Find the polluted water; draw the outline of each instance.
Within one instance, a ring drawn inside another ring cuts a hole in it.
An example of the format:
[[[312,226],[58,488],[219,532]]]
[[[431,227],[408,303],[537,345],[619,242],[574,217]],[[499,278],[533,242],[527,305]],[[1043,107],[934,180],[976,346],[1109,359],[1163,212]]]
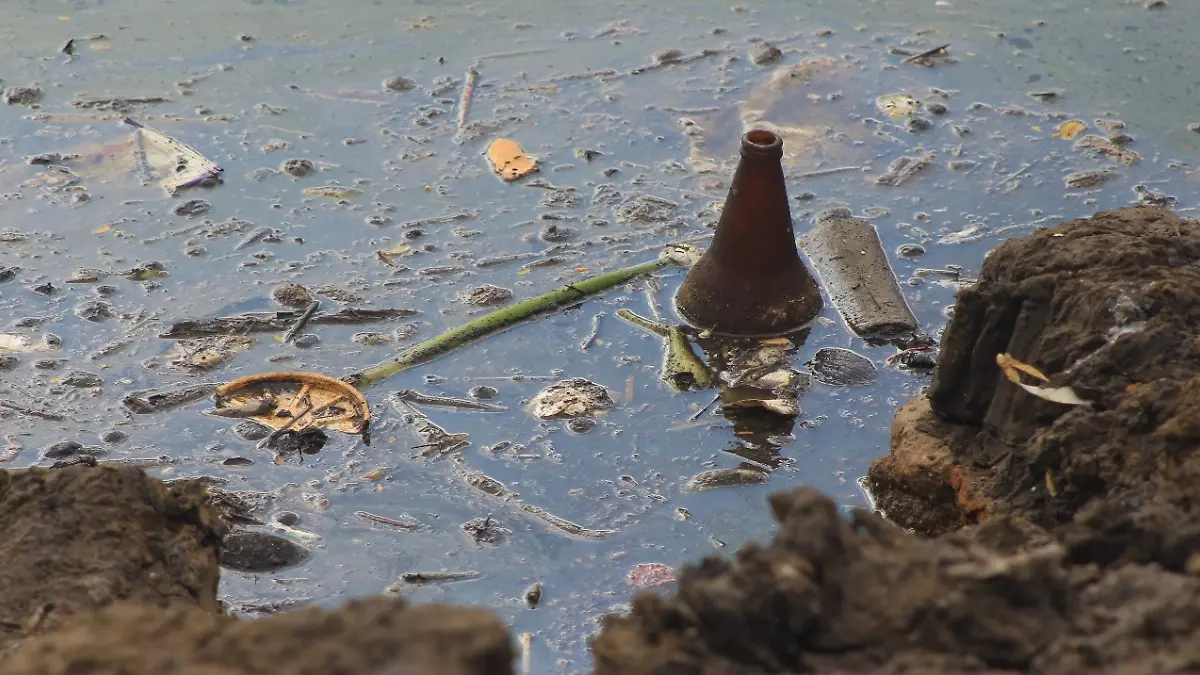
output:
[[[887,448],[893,410],[926,387],[956,291],[971,285],[986,254],[1007,238],[1105,209],[1141,202],[1195,210],[1194,110],[1173,77],[1145,77],[1158,62],[1198,66],[1186,25],[1197,26],[1197,8],[1070,0],[1014,13],[981,1],[909,2],[690,3],[689,13],[579,2],[460,7],[413,3],[214,0],[201,6],[114,1],[10,6],[0,37],[0,411],[6,468],[80,460],[134,464],[165,480],[203,480],[245,516],[223,570],[221,598],[243,615],[387,592],[418,600],[477,604],[496,612],[528,642],[534,672],[587,672],[588,642],[604,613],[625,611],[639,588],[669,591],[682,564],[769,537],[774,528],[763,500],[772,491],[810,484],[849,507],[870,504],[857,481]],[[669,244],[708,248],[726,206],[744,135],[757,129],[776,136],[794,234],[813,279],[829,285],[803,244],[817,222],[852,223],[871,245],[874,265],[889,264],[915,330],[906,341],[856,334],[829,287],[814,319],[794,331],[765,338],[720,338],[680,314],[674,300],[689,270],[671,263],[465,343],[362,389],[369,413],[355,407],[351,434],[330,425],[292,434],[260,419],[284,398],[297,414],[307,406],[295,384],[213,401],[221,385],[263,373],[309,373],[342,379],[466,323],[598,275],[654,261]]]

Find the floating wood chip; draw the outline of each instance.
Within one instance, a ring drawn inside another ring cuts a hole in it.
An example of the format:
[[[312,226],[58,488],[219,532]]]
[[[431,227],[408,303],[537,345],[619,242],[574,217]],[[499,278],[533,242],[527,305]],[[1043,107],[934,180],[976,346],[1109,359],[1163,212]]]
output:
[[[366,436],[370,420],[370,407],[360,391],[340,380],[315,373],[286,371],[258,374],[237,379],[218,387],[213,396],[216,406],[215,414],[222,414],[223,410],[246,411],[245,418],[254,420],[276,430],[301,432],[310,429]]]
[[[503,138],[493,140],[488,149],[487,156],[493,170],[505,181],[514,181],[538,170],[538,166],[536,162],[525,154],[519,144],[512,140]]]
[[[1090,403],[1080,398],[1071,387],[1042,387],[1021,383],[1021,373],[1043,382],[1048,382],[1049,378],[1034,366],[1022,362],[1005,353],[999,353],[996,357],[997,364],[1009,380],[1026,391],[1044,400],[1067,405],[1082,405]]]

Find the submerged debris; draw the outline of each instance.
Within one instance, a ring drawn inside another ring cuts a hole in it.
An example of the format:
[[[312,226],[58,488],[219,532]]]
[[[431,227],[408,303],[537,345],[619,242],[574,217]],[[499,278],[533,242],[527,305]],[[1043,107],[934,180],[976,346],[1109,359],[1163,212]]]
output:
[[[893,161],[885,172],[876,178],[875,184],[897,187],[906,183],[914,178],[932,165],[934,159],[932,154],[927,153],[919,156],[903,156]]]
[[[531,410],[534,416],[544,420],[594,416],[610,410],[616,405],[605,387],[583,378],[571,378],[556,383],[544,389],[535,396],[531,403]]]
[[[174,323],[158,337],[179,339],[212,335],[287,330],[302,313],[295,311],[249,313],[237,316],[182,320]],[[417,315],[417,310],[400,308],[388,309],[370,309],[348,308],[336,312],[315,314],[310,323],[317,325],[341,325],[367,323]]]
[[[806,365],[810,366],[814,378],[823,383],[836,386],[861,386],[871,383],[878,376],[877,368],[871,360],[848,349],[842,348],[821,348]]]

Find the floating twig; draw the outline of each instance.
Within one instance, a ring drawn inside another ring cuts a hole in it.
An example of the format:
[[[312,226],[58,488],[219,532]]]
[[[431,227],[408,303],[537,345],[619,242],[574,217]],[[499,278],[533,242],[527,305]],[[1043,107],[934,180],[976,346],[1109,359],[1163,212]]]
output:
[[[136,391],[127,395],[122,399],[122,403],[126,409],[136,414],[145,414],[161,412],[208,397],[219,387],[221,383],[203,383],[193,384],[189,383],[181,386],[177,385],[167,388]]]
[[[283,339],[284,344],[290,343],[296,336],[309,322],[319,308],[320,302],[314,299],[297,319],[294,325],[288,330]]]
[[[656,260],[594,276],[492,312],[452,329],[408,349],[392,359],[347,376],[342,379],[360,389],[366,388],[402,371],[432,360],[486,335],[505,329],[539,314],[573,304],[587,297],[626,282],[640,275],[674,265],[690,266],[698,256],[698,251],[691,246],[675,244],[668,247]]]
[[[406,583],[415,585],[441,583],[448,583],[464,581],[480,578],[482,574],[476,571],[464,571],[460,572],[441,571],[437,572],[411,572],[402,574],[401,579]]]
[[[599,328],[602,320],[606,316],[606,312],[599,312],[592,317],[591,329],[588,335],[579,345],[580,350],[586,352],[598,337]]]
[[[416,531],[424,528],[422,525],[414,519],[406,520],[400,520],[378,515],[365,511],[355,511],[355,515],[360,518],[368,521],[401,529],[405,531]]]
[[[395,392],[394,396],[399,399],[408,403],[423,405],[430,405],[486,412],[501,412],[506,411],[507,407],[465,399],[428,395],[412,390],[406,389]]]
[[[457,124],[458,134],[462,133],[466,126],[478,75],[476,70],[472,69],[467,71],[464,80],[464,85],[459,104],[459,112]]]
[[[165,332],[158,334],[161,338],[182,339],[214,335],[223,335],[285,330],[291,327],[301,313],[296,311],[249,313],[227,317],[187,319],[173,323]],[[347,308],[336,312],[315,314],[310,318],[309,323],[319,325],[338,325],[367,323],[407,317],[419,314],[417,310],[401,308],[371,309]]]
[[[806,172],[794,175],[797,178],[808,178],[824,176],[856,170],[862,170],[863,167],[859,166],[842,166],[844,167],[839,167]]]
[[[902,61],[905,63],[912,63],[935,56],[944,55],[950,45],[949,43],[920,53],[912,56]]]
[[[476,218],[480,214],[476,211],[465,211],[457,213],[435,216],[414,220],[404,222],[399,225],[403,228],[411,228],[469,220]]]

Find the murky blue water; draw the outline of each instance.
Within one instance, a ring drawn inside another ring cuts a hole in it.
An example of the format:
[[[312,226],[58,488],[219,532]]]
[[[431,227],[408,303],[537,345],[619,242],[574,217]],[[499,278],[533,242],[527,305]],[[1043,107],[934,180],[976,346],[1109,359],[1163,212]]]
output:
[[[516,3],[449,8],[440,3],[234,1],[195,4],[118,0],[110,2],[24,2],[7,9],[0,86],[36,84],[45,91],[39,106],[0,108],[0,232],[24,233],[0,243],[0,265],[19,265],[17,277],[0,285],[0,324],[7,333],[60,335],[62,351],[27,355],[1,378],[4,400],[62,413],[63,421],[7,417],[3,432],[22,448],[8,466],[31,465],[53,441],[77,440],[117,458],[169,456],[174,463],[149,470],[162,477],[219,476],[233,489],[275,493],[267,512],[296,511],[300,528],[319,536],[311,562],[275,575],[225,574],[222,597],[235,606],[300,598],[326,604],[381,591],[406,571],[479,570],[477,581],[405,589],[411,599],[479,603],[533,636],[535,671],[586,670],[588,639],[603,612],[623,607],[633,594],[625,575],[639,562],[679,565],[772,534],[764,500],[769,491],[813,484],[848,507],[867,504],[855,481],[886,448],[892,412],[927,384],[927,377],[884,367],[892,348],[871,347],[850,334],[829,306],[795,360],[798,367],[822,346],[846,346],[872,358],[882,371],[876,384],[856,389],[813,385],[792,433],[770,448],[748,447],[720,415],[691,416],[711,401],[711,392],[673,394],[657,379],[663,343],[613,316],[618,307],[667,315],[682,272],[672,269],[490,338],[390,380],[367,393],[378,420],[371,447],[342,436],[303,463],[275,464],[221,421],[200,415],[204,402],[159,415],[131,416],[118,403],[128,392],[185,381],[220,381],[267,370],[311,370],[339,376],[385,358],[409,343],[363,346],[352,335],[416,322],[420,341],[481,312],[455,300],[459,292],[489,282],[526,298],[590,274],[652,259],[663,244],[708,233],[729,173],[697,173],[683,119],[703,129],[704,157],[726,163],[735,152],[743,100],[771,100],[766,119],[805,130],[817,138],[789,167],[798,230],[822,209],[844,205],[875,223],[888,251],[910,242],[924,245],[924,257],[891,259],[921,325],[935,336],[944,324],[956,285],[942,275],[917,272],[953,264],[970,280],[989,249],[1032,228],[1139,201],[1136,185],[1173,197],[1184,212],[1194,208],[1194,72],[1200,72],[1189,36],[1200,23],[1200,7],[1177,1],[1157,12],[1133,3],[880,2],[726,3]],[[319,346],[301,351],[260,332],[254,348],[209,374],[174,371],[163,356],[172,345],[156,335],[174,320],[273,308],[269,290],[282,281],[336,287],[359,298],[322,306],[413,307],[419,316],[371,326],[318,326]],[[82,177],[89,201],[23,183],[40,175],[23,157],[43,152],[116,147],[130,137],[119,112],[74,108],[72,99],[103,97],[166,97],[127,112],[195,147],[224,168],[224,184],[171,197],[111,162]],[[600,542],[571,539],[505,504],[463,486],[452,462],[415,459],[417,443],[385,402],[396,388],[459,397],[478,384],[496,387],[503,414],[426,410],[435,423],[470,436],[464,463],[503,482],[524,500],[585,526],[618,530]],[[563,377],[585,377],[610,388],[618,405],[587,435],[534,419],[521,405],[545,385]],[[112,319],[85,322],[74,310],[95,297],[95,284],[63,284],[73,268],[125,269],[154,259],[170,273],[150,285],[113,277]],[[1069,118],[1106,137],[1121,119],[1141,160],[1129,166],[1087,156],[1054,133]],[[682,481],[705,468],[738,466],[740,453],[777,466],[768,484],[685,494]],[[496,136],[517,140],[543,167],[539,176],[509,184],[494,177],[482,153]],[[927,131],[911,132],[876,109],[877,96],[903,92],[947,107]],[[487,257],[548,250],[540,234],[550,225],[572,232],[559,264],[474,266]],[[936,154],[928,172],[897,188],[873,184],[893,159],[924,152]],[[663,222],[619,222],[619,203],[646,194],[675,204]],[[507,543],[481,549],[458,528],[466,520],[489,515],[514,531]],[[1066,172],[1113,166],[1121,176],[1094,190],[1065,190]],[[824,55],[836,66],[772,89],[774,70]],[[427,529],[406,534],[358,518],[357,511],[417,518]],[[918,52],[948,43],[955,62],[922,68],[890,48]],[[364,191],[345,202],[302,195],[304,188],[335,183]],[[305,179],[265,171],[292,157],[311,159],[320,170]],[[102,376],[100,391],[64,387],[55,380],[76,368]],[[463,78],[472,67],[480,73],[464,132],[458,129]],[[780,45],[782,61],[758,67],[746,55],[762,37]],[[668,47],[696,60],[632,75]],[[280,241],[236,248],[247,231],[277,227]],[[187,197],[208,200],[212,211],[189,218],[171,214]],[[520,593],[536,580],[546,588],[541,608],[526,609]],[[393,269],[380,262],[377,249],[412,246]],[[380,84],[398,74],[418,88],[397,94]],[[87,354],[119,338],[131,344],[98,360]],[[488,451],[503,441],[526,447],[519,455]],[[411,222],[455,213],[460,220],[413,226]],[[220,233],[231,217],[249,222],[241,232]],[[38,358],[63,359],[55,371],[34,368]],[[99,440],[113,428],[129,436],[122,444]],[[804,173],[849,166],[860,168],[811,178]],[[29,289],[47,280],[57,289],[47,297]],[[223,466],[234,455],[253,459],[250,467]],[[596,342],[581,350],[601,312]],[[58,51],[76,37],[74,57]],[[1029,94],[1060,91],[1057,102]]]

